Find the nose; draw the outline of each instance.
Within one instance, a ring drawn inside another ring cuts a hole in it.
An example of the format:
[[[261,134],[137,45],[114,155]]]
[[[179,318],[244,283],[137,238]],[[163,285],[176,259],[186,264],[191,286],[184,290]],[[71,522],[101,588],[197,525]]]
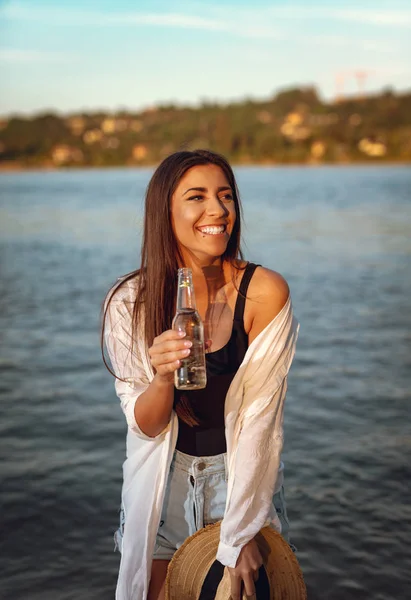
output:
[[[209,197],[207,204],[206,211],[209,216],[218,217],[226,217],[229,213],[227,206],[217,197],[219,196]]]

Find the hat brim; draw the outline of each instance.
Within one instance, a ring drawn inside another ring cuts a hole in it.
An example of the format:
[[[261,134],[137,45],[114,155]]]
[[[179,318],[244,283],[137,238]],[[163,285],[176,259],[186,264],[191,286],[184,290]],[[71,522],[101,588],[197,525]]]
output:
[[[200,600],[203,588],[207,583],[206,579],[211,569],[215,569],[216,563],[216,557],[220,536],[220,522],[205,527],[188,538],[176,552],[168,567],[165,589],[165,600]],[[257,534],[256,539],[263,561],[270,589],[270,600],[306,600],[307,594],[302,572],[294,553],[283,537],[270,527],[265,527]],[[219,585],[215,596],[215,600],[230,600],[230,581],[226,571]]]

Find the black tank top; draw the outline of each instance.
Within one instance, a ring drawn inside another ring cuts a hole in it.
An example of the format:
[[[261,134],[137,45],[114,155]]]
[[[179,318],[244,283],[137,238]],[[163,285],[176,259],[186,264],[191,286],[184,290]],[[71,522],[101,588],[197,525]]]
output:
[[[244,328],[244,318],[245,298],[250,280],[258,265],[249,262],[242,277],[236,302],[231,336],[227,344],[217,351],[206,354],[207,385],[203,390],[182,391],[174,389],[174,407],[180,404],[178,412],[188,412],[182,406],[189,407],[189,413],[198,424],[189,424],[179,417],[179,430],[176,448],[183,453],[195,456],[211,456],[226,452],[224,413],[225,398],[230,385],[245,356],[248,346],[248,337]]]

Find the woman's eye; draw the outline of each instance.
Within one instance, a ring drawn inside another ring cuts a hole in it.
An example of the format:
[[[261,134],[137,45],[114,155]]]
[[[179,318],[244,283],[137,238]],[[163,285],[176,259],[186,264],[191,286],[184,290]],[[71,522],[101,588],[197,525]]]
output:
[[[199,201],[203,199],[203,196],[199,195],[195,195],[197,196],[192,196],[187,199],[190,200]]]
[[[225,194],[225,195],[221,197],[221,200],[225,201],[229,201],[233,200],[233,198],[232,194]]]

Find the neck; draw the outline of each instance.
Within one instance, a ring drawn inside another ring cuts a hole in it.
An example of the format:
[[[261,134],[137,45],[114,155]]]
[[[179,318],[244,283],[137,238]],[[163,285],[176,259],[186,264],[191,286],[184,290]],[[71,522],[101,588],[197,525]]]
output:
[[[219,264],[220,265],[210,265],[202,267],[202,275],[206,282],[209,300],[212,303],[214,300],[217,293],[226,283],[224,269],[223,265]]]
[[[229,262],[223,262],[221,256],[214,257],[208,256],[200,257],[186,251],[182,251],[182,258],[184,262],[184,266],[192,269],[194,286],[197,293],[202,294],[202,289],[207,295],[209,304],[213,302],[218,291],[226,284],[227,276],[226,272],[229,267]]]
[[[193,273],[193,277],[198,277],[205,276],[205,273],[216,273],[218,269],[220,272],[223,268],[223,262],[220,256],[213,257],[211,256],[198,256],[190,252],[183,251],[181,252],[183,263],[178,266],[191,268]]]

